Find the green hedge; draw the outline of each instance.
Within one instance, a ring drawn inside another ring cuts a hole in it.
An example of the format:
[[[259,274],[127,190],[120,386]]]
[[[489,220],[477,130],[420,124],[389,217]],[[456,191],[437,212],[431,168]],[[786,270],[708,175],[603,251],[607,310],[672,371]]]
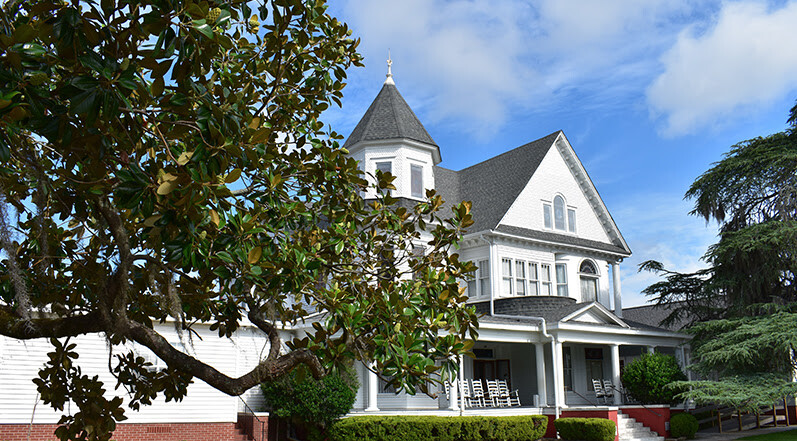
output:
[[[670,421],[670,435],[674,438],[686,437],[692,439],[698,430],[699,424],[695,416],[688,413],[679,413],[671,416]]]
[[[541,439],[547,428],[548,417],[541,415],[490,417],[448,417],[426,416],[361,416],[342,419],[333,424],[329,433],[329,439],[333,441],[404,441],[408,440],[451,441],[535,441]]]
[[[616,425],[614,421],[600,418],[560,418],[555,421],[555,426],[561,438],[565,440],[584,441],[614,441],[616,433]]]

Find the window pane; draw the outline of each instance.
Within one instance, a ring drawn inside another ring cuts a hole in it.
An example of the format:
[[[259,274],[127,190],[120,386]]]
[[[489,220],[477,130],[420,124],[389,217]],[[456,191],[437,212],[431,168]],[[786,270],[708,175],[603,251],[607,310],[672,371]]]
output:
[[[538,282],[534,281],[530,281],[529,284],[529,290],[528,295],[538,295]]]
[[[586,302],[593,301],[597,301],[597,278],[580,277],[581,287],[582,301]]]
[[[568,219],[568,231],[573,232],[575,232],[576,228],[576,215],[575,210],[571,209],[567,209]]]
[[[557,283],[567,283],[566,272],[566,265],[564,264],[557,264],[555,265],[556,271],[556,279]]]
[[[489,279],[482,279],[480,280],[481,296],[490,296],[491,292]]]
[[[502,281],[502,286],[501,290],[503,295],[511,295],[513,294],[512,287],[512,279],[510,278],[503,278]]]
[[[529,263],[529,279],[532,280],[537,280],[538,278],[537,264],[535,263]]]
[[[516,274],[517,278],[525,279],[525,262],[521,261],[516,261]]]
[[[517,279],[516,282],[516,289],[517,295],[521,296],[526,295],[525,284],[525,280],[521,279]]]
[[[546,282],[550,282],[551,279],[550,274],[550,266],[546,264],[542,264],[544,265],[541,265],[541,276],[543,281]]]
[[[483,260],[479,262],[479,270],[480,278],[489,278],[490,274],[489,260]]]
[[[568,296],[568,292],[566,270],[566,264],[556,264],[555,266],[557,287],[557,295],[565,297]]]
[[[411,165],[411,193],[412,197],[423,197],[423,167],[416,165]]]
[[[386,161],[388,162],[377,162],[376,165],[376,169],[382,172],[383,173],[392,173],[392,162]]]
[[[560,196],[556,196],[554,199],[554,216],[555,228],[559,230],[565,230],[565,216],[564,199]]]
[[[552,228],[552,221],[551,206],[545,203],[544,208],[544,224],[545,228]]]
[[[588,274],[597,275],[597,270],[595,266],[592,262],[588,260],[585,260],[581,263],[579,271],[584,274]]]
[[[512,263],[510,259],[502,259],[502,274],[505,276],[511,277],[512,275],[512,267],[511,263]]]
[[[467,288],[468,290],[467,295],[470,297],[479,297],[478,289],[477,288],[477,284],[475,280],[469,280],[467,284]]]

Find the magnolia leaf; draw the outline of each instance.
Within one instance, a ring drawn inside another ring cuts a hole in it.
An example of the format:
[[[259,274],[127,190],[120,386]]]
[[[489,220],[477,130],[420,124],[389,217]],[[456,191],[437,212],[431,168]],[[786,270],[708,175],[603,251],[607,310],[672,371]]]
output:
[[[249,251],[248,256],[248,261],[250,264],[254,264],[258,262],[260,259],[262,255],[262,248],[260,247],[256,247]]]
[[[241,169],[237,168],[232,170],[229,174],[227,174],[224,180],[227,183],[233,183],[239,179],[242,173]]]
[[[163,77],[157,77],[153,82],[151,86],[151,93],[153,97],[157,97],[159,96],[163,93],[164,87],[164,81]]]
[[[158,195],[167,195],[177,188],[178,184],[176,180],[169,180],[165,181],[158,187],[157,192]]]
[[[177,163],[180,165],[184,165],[189,162],[194,153],[195,152],[183,152],[177,159]]]
[[[218,214],[215,210],[211,209],[209,213],[210,219],[213,224],[217,227],[218,227],[220,223],[220,219]]]

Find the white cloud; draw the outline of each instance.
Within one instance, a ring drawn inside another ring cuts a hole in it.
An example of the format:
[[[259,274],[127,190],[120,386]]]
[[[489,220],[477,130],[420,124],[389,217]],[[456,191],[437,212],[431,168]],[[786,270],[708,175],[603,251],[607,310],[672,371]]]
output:
[[[348,0],[344,8],[344,18],[362,40],[361,50],[370,69],[383,70],[388,47],[393,51],[395,81],[406,98],[412,97],[414,111],[424,114],[423,119],[432,123],[448,120],[462,121],[467,130],[485,137],[499,129],[513,110],[519,108],[541,112],[554,111],[577,102],[579,107],[598,106],[619,101],[614,91],[622,91],[620,100],[631,101],[630,93],[638,97],[656,66],[656,54],[671,44],[677,32],[671,19],[683,11],[682,2],[659,0],[647,2],[620,0],[564,2],[552,0],[531,3],[520,0],[487,1],[483,0],[411,0],[401,1]],[[571,99],[577,92],[579,100]],[[661,48],[652,52],[651,47]]]
[[[713,125],[724,118],[738,116],[739,111],[753,109],[767,105],[797,89],[797,15],[797,3],[791,3],[779,9],[770,10],[764,3],[726,3],[722,8],[713,27],[701,33],[694,28],[689,28],[681,33],[676,44],[661,58],[665,70],[650,86],[647,92],[649,105],[655,114],[663,114],[666,119],[665,134],[676,135],[689,133],[707,125]]]

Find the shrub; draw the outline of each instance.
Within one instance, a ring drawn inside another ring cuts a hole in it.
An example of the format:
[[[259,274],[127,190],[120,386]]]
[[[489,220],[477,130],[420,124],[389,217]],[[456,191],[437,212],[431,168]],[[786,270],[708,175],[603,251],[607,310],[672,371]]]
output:
[[[271,414],[277,417],[285,418],[297,425],[306,427],[309,433],[314,436],[319,434],[334,421],[350,411],[356,398],[356,392],[359,386],[354,373],[349,370],[329,374],[317,380],[299,369],[296,369],[282,379],[274,382],[261,384],[261,388]]]
[[[674,356],[655,353],[656,354],[644,354],[626,366],[622,373],[622,383],[628,394],[643,404],[675,404],[675,397],[680,391],[667,386],[672,382],[688,380],[678,365]]]
[[[673,438],[687,437],[687,438],[692,439],[698,430],[699,424],[695,416],[688,413],[679,413],[671,416],[670,421],[670,433]]]
[[[366,416],[346,418],[334,423],[329,432],[329,439],[333,441],[395,441],[418,440],[442,441],[534,441],[541,439],[547,428],[547,416],[539,415],[492,417],[449,417],[427,416]]]
[[[614,421],[600,418],[558,418],[554,423],[557,430],[561,438],[565,440],[590,441],[614,441],[616,433],[616,425]]]

